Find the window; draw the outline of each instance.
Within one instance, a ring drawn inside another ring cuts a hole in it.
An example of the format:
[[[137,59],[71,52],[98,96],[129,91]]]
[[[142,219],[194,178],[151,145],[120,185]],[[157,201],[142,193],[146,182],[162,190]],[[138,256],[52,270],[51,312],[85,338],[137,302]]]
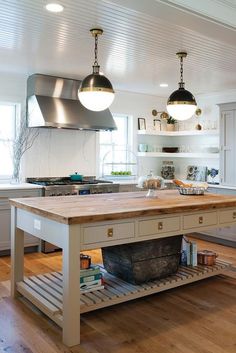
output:
[[[12,158],[12,154],[13,142],[15,138],[16,126],[16,119],[17,105],[8,103],[4,104],[5,103],[0,103],[0,178],[5,179],[9,178],[12,174],[13,170]]]
[[[115,121],[118,129],[111,132],[107,131],[103,132],[100,132],[100,175],[105,176],[111,176],[111,172],[131,172],[133,175],[133,169],[132,162],[134,166],[133,158],[135,157],[132,151],[133,143],[133,124],[132,118],[126,115],[115,115],[113,117]]]

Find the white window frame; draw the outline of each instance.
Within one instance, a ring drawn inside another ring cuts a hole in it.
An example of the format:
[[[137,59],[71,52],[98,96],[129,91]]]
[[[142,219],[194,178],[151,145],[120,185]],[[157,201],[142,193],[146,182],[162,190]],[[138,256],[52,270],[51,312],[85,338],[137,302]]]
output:
[[[13,137],[12,142],[11,140],[12,144],[16,136],[17,126],[19,122],[20,117],[21,105],[20,103],[11,102],[7,101],[0,101],[0,106],[4,106],[8,105],[9,106],[13,106],[15,110],[14,124],[13,129],[14,127]],[[9,181],[12,177],[12,175],[4,175],[0,174],[0,181]],[[9,143],[9,141],[1,138],[0,136],[0,141],[3,142]],[[13,161],[12,162],[13,164]]]
[[[100,133],[99,136],[99,140],[98,144],[99,150],[99,156],[98,160],[99,160],[98,170],[98,174],[99,176],[103,176],[103,162],[104,156],[101,156],[101,147],[102,145],[111,146],[112,153],[115,149],[120,147],[127,151],[126,152],[126,160],[128,163],[129,154],[129,150],[132,154],[134,143],[134,135],[133,122],[133,118],[131,115],[127,114],[123,114],[117,113],[119,114],[113,114],[113,118],[125,118],[127,119],[126,130],[126,138],[127,142],[126,145],[120,145],[110,142],[112,143],[101,143]]]

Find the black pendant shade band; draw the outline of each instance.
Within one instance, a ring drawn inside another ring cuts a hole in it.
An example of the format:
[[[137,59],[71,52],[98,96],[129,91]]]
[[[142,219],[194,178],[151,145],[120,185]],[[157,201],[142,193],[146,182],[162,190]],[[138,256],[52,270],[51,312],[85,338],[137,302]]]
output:
[[[186,104],[197,105],[196,101],[192,93],[187,90],[184,89],[186,88],[181,87],[180,88],[172,93],[169,98],[167,102],[167,104]]]
[[[83,80],[83,84],[80,89],[82,91],[92,91],[96,90],[99,91],[115,93],[114,92],[111,82],[104,76],[98,73],[94,73],[89,75]]]

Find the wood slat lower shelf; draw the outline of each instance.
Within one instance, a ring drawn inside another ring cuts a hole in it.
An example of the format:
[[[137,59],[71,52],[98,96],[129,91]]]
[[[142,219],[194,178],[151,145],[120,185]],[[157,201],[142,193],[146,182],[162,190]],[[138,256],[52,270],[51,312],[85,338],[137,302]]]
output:
[[[95,291],[88,293],[82,293],[80,297],[80,303],[81,313],[87,312],[146,296],[190,283],[206,278],[220,274],[230,267],[229,263],[217,259],[216,265],[212,266],[204,266],[200,265],[196,267],[188,267],[180,266],[177,273],[163,279],[151,281],[140,285],[133,285],[109,274],[101,267],[104,276],[105,284],[105,289]],[[17,283],[17,290],[30,301],[60,326],[62,326],[63,299],[63,280],[61,271],[47,274],[27,277],[21,282]]]

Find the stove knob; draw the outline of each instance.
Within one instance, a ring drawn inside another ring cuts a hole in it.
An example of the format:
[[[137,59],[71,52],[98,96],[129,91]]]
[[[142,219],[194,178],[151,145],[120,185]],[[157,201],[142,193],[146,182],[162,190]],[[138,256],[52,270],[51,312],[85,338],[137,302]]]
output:
[[[65,196],[67,196],[71,195],[69,191],[68,193],[65,193]]]
[[[72,195],[77,195],[77,192],[73,192]]]
[[[53,193],[48,196],[57,196],[55,195],[57,194]]]
[[[62,196],[62,193],[58,193],[57,196]]]

